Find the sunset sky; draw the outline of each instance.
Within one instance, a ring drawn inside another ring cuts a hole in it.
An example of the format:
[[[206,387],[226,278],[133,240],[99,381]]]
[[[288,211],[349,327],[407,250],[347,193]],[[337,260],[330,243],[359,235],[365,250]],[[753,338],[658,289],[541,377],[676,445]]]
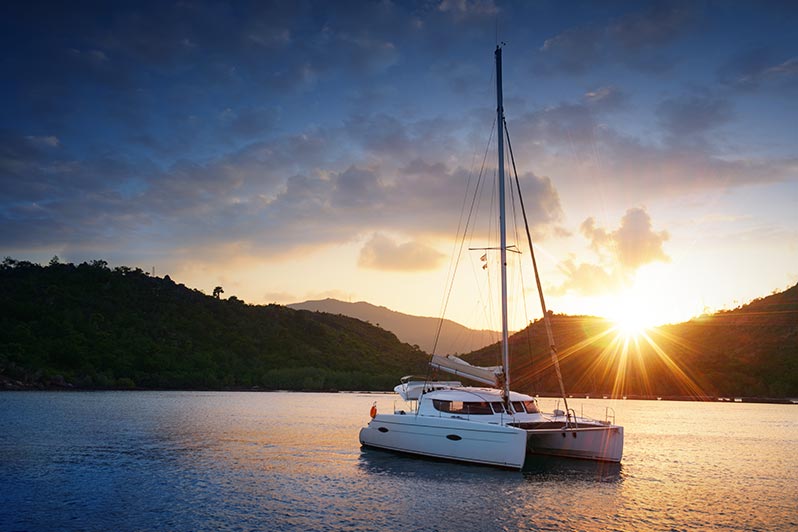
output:
[[[0,92],[0,255],[46,264],[54,255],[73,263],[99,259],[143,269],[210,294],[216,285],[251,304],[288,303],[328,297],[368,302],[410,314],[439,316],[468,178],[479,171],[495,115],[493,54],[498,40],[504,42],[505,111],[535,239],[548,306],[555,312],[616,317],[626,311],[650,323],[682,321],[703,312],[727,309],[798,283],[798,3],[786,1],[593,2],[535,1],[301,2],[188,2],[4,2],[0,9],[2,82]],[[496,327],[483,319],[490,306],[481,287],[479,252],[471,252],[460,267],[473,282],[458,283],[445,316],[472,327]],[[533,297],[526,317],[513,317],[514,328],[541,314]]]

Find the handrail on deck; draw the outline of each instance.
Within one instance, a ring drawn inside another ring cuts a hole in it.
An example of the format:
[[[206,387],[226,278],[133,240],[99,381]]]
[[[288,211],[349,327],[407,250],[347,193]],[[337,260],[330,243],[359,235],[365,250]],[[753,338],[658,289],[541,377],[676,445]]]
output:
[[[569,408],[567,412],[571,415],[567,415],[565,423],[566,423],[566,428],[570,427],[571,423],[571,418],[573,421],[573,427],[578,429],[578,424],[577,417],[573,408]]]

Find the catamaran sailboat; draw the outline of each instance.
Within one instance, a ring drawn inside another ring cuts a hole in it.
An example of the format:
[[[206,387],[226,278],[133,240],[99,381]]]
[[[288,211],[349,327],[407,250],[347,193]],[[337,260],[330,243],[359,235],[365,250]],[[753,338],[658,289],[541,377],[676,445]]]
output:
[[[557,374],[565,409],[548,414],[541,413],[533,396],[510,391],[509,358],[509,342],[506,257],[507,249],[505,211],[504,140],[506,129],[504,118],[502,88],[502,48],[498,45],[495,52],[497,93],[498,181],[501,281],[502,338],[501,343],[502,365],[491,367],[475,366],[455,356],[432,355],[430,367],[486,385],[482,387],[462,386],[459,381],[430,381],[406,376],[395,390],[410,406],[387,414],[372,412],[372,419],[359,433],[360,445],[424,456],[521,470],[529,455],[542,455],[620,463],[623,450],[623,427],[617,425],[607,417],[601,421],[577,416],[568,406],[554,342],[528,231],[530,250],[552,358]]]

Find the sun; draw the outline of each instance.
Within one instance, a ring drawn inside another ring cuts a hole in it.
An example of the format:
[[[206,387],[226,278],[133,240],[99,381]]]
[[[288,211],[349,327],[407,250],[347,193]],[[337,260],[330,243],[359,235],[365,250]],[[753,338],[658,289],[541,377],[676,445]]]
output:
[[[610,318],[620,335],[627,338],[636,338],[642,334],[653,325],[647,318],[644,313],[635,312],[635,309],[621,309]]]
[[[625,293],[616,295],[607,305],[605,316],[612,322],[619,335],[629,339],[636,338],[644,334],[646,330],[651,329],[662,323],[661,317],[657,315],[658,309],[656,304],[657,298],[644,296],[638,291],[628,291]]]

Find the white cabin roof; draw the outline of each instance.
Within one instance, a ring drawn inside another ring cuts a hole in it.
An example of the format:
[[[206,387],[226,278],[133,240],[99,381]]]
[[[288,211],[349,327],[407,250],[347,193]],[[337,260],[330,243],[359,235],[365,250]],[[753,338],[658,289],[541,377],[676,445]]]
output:
[[[422,396],[426,399],[433,399],[450,401],[473,402],[502,402],[502,391],[494,388],[460,387],[449,389],[432,391]],[[510,401],[527,401],[534,400],[532,396],[510,391]]]

